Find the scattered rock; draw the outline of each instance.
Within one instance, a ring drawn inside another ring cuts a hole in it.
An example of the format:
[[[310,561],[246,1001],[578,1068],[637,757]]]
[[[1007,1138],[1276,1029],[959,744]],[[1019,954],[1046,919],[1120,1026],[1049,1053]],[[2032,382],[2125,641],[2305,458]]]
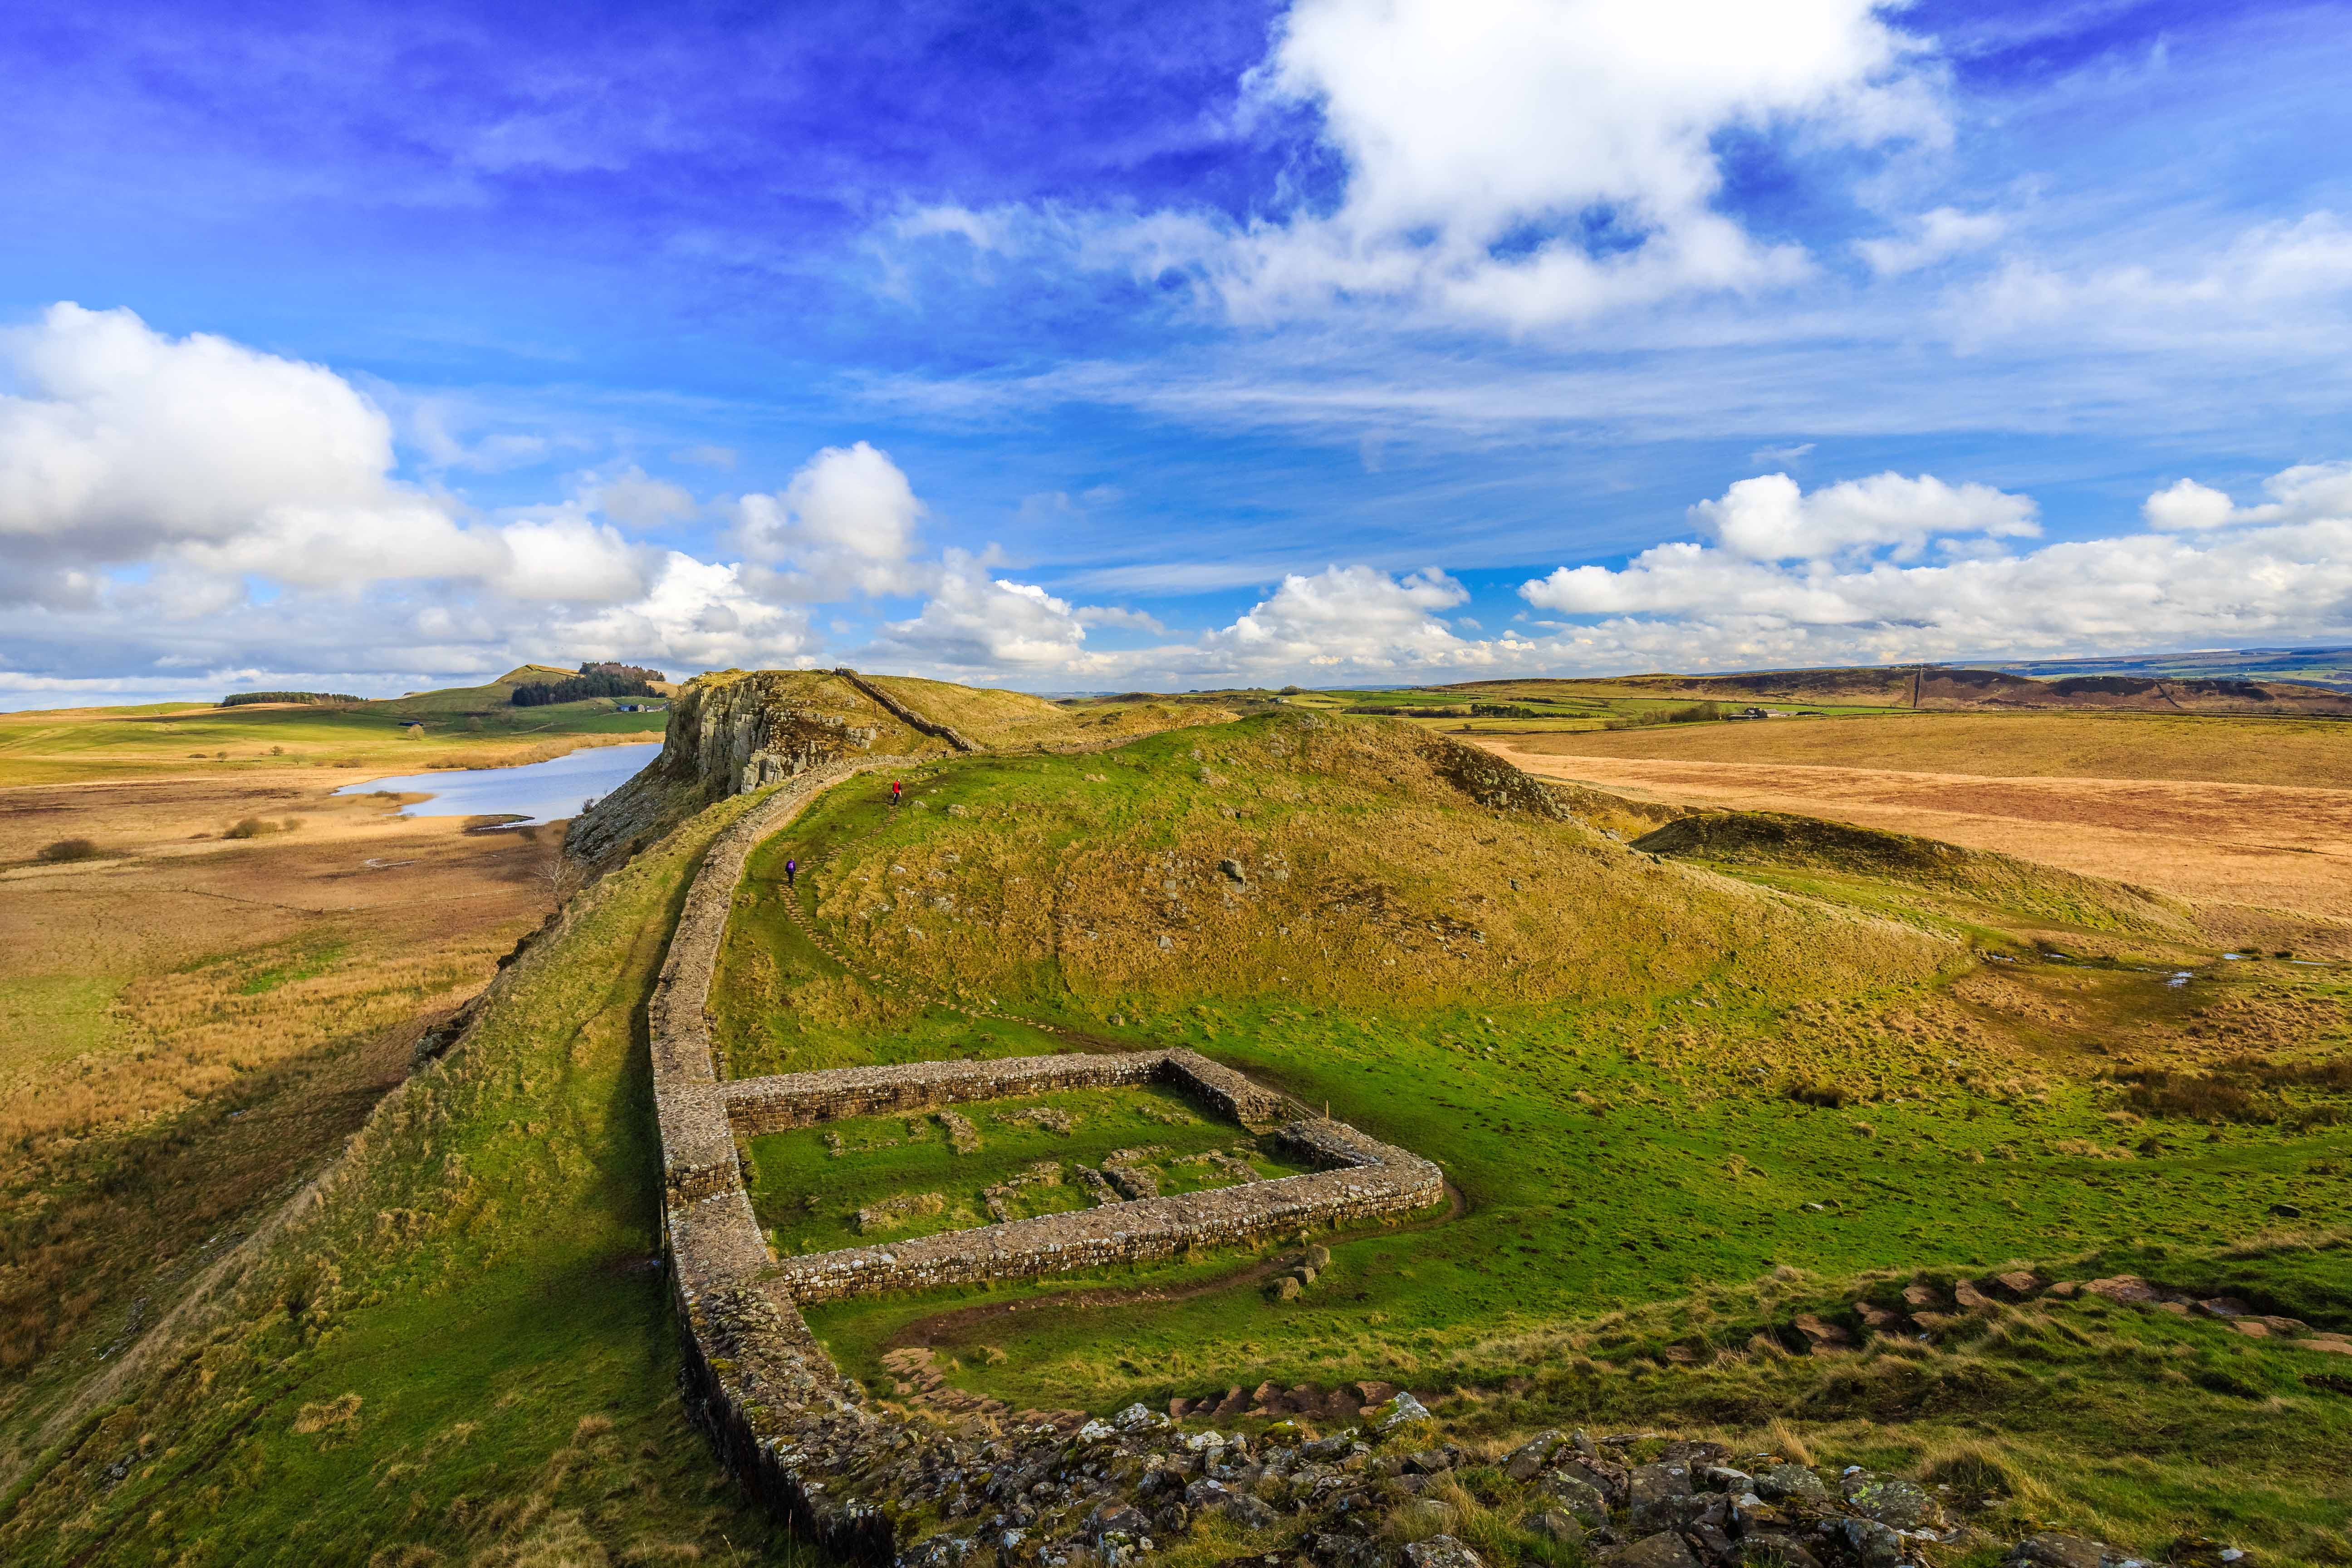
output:
[[[1411,1568],[1482,1568],[1481,1559],[1466,1546],[1450,1534],[1441,1534],[1405,1546],[1404,1556]]]
[[[1572,1515],[1557,1510],[1547,1510],[1536,1515],[1528,1523],[1528,1527],[1534,1533],[1560,1544],[1571,1546],[1580,1546],[1585,1539],[1585,1529]]]
[[[1540,1484],[1544,1491],[1568,1511],[1587,1524],[1596,1527],[1606,1522],[1609,1510],[1606,1499],[1601,1491],[1583,1476],[1564,1468],[1545,1475]]]
[[[1785,1462],[1759,1472],[1754,1478],[1757,1492],[1768,1502],[1777,1502],[1795,1499],[1815,1501],[1827,1501],[1829,1495],[1827,1488],[1811,1469],[1791,1462]]]
[[[2031,1564],[2035,1568],[2100,1568],[2120,1557],[2103,1542],[2082,1537],[2054,1532],[2044,1532],[2029,1537],[2013,1547],[2008,1559],[2011,1563]]]
[[[1603,1554],[1598,1561],[1607,1568],[1698,1568],[1697,1562],[1678,1534],[1669,1531],[1654,1533],[1629,1545]]]
[[[1894,1529],[1874,1520],[1849,1517],[1833,1523],[1831,1533],[1860,1568],[1892,1568],[1902,1560],[1904,1543]]]
[[[1557,1431],[1546,1431],[1514,1451],[1505,1462],[1505,1471],[1509,1479],[1522,1483],[1531,1480],[1541,1471],[1546,1460],[1562,1440]]]
[[[1875,1521],[1899,1530],[1913,1531],[1936,1522],[1941,1515],[1933,1498],[1916,1483],[1899,1478],[1864,1474],[1846,1478],[1842,1488],[1848,1504]]]
[[[1399,1391],[1389,1403],[1390,1408],[1378,1418],[1381,1430],[1387,1431],[1413,1421],[1424,1421],[1431,1418],[1429,1411],[1410,1392]]]

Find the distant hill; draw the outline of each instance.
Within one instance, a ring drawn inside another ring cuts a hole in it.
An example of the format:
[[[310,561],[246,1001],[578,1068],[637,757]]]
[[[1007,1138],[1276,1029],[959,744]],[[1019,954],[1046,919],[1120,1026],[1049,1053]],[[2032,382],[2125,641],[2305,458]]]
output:
[[[1468,682],[1425,689],[1436,692],[1523,700],[1589,696],[1673,698],[1732,702],[1957,710],[2082,710],[2329,717],[2352,717],[2352,689],[2302,680],[2108,672],[2043,676],[1983,668],[1926,665],[1870,667],[1692,676],[1659,673],[1601,679],[1528,679]]]

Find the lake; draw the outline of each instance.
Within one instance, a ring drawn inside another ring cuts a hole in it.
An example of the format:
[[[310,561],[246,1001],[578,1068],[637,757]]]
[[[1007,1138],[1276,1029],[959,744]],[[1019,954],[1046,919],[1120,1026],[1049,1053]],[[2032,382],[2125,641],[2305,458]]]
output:
[[[583,800],[603,798],[650,763],[660,751],[660,742],[585,747],[546,762],[498,769],[439,771],[366,781],[334,791],[338,795],[361,795],[384,791],[404,794],[430,792],[433,799],[404,808],[401,816],[513,816],[535,823],[569,818],[580,813]]]

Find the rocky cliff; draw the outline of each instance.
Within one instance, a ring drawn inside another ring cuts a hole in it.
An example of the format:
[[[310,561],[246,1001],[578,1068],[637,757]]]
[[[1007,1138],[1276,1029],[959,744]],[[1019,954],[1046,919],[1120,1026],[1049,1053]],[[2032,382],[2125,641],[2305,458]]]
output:
[[[673,701],[662,752],[656,761],[574,821],[567,844],[567,853],[592,866],[602,867],[637,849],[686,816],[717,801],[839,761],[891,756],[919,758],[951,754],[952,743],[902,717],[903,704],[877,702],[866,683],[835,671],[731,670],[698,677]]]

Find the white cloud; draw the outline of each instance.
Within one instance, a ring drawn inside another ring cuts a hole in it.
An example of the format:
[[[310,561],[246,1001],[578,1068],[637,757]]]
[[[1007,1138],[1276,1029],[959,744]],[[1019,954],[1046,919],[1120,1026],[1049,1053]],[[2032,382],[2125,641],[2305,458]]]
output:
[[[408,510],[415,503],[386,483],[393,460],[390,420],[347,383],[322,366],[279,359],[205,333],[173,341],[154,332],[129,310],[94,311],[59,302],[32,324],[0,334],[0,352],[19,392],[0,396],[0,547],[18,558],[64,557],[87,563],[139,559],[160,547],[185,542],[223,544],[251,531],[258,521],[292,512],[327,515]]]
[[[1108,626],[1141,630],[1156,634],[1164,634],[1168,629],[1158,618],[1147,613],[1121,606],[1084,606],[1075,612],[1075,618],[1083,626]]]
[[[632,466],[613,479],[594,486],[588,500],[596,510],[618,522],[636,528],[660,528],[691,518],[698,509],[694,497],[681,486],[647,476],[641,468]]]
[[[1478,646],[1463,641],[1437,616],[1468,601],[1468,592],[1444,572],[1432,569],[1396,577],[1365,565],[1334,566],[1312,575],[1287,574],[1274,593],[1226,627],[1203,635],[1201,646],[1240,669],[1328,668],[1339,666],[1373,665],[1384,668],[1479,661]]]
[[[940,580],[916,618],[887,625],[882,647],[933,665],[960,670],[1076,671],[1099,663],[1084,649],[1086,614],[1038,586],[990,577],[978,559],[961,551],[948,551]]]
[[[2164,531],[2196,531],[2229,526],[2308,521],[2352,517],[2352,461],[2294,466],[2267,479],[2263,487],[2272,500],[2249,507],[2238,507],[2226,493],[2185,478],[2147,498],[2142,511],[2150,527]]]
[[[2143,505],[2143,515],[2150,528],[2166,531],[2193,531],[2225,526],[2233,521],[2234,506],[2228,495],[2184,478],[2169,488],[2150,495]]]
[[[1795,465],[1816,449],[1816,443],[1808,442],[1781,446],[1769,446],[1758,448],[1748,455],[1750,462],[1760,465],[1782,468]]]
[[[2007,221],[1996,213],[1966,213],[1945,205],[1909,219],[1899,236],[1860,241],[1854,248],[1881,277],[1899,276],[1996,243],[2008,232]]]
[[[2340,328],[2337,320],[2315,321],[2318,310],[2352,295],[2352,225],[2325,210],[2248,228],[2217,251],[2207,251],[2168,271],[2144,263],[2068,269],[2031,258],[2014,258],[1989,279],[1954,297],[1947,310],[1956,340],[1968,348],[1996,339],[2055,332],[2074,342],[2103,340],[2148,347],[2218,339],[2243,348],[2249,335],[2285,347],[2306,346],[2318,327]]]
[[[1165,211],[1135,217],[1055,210],[930,208],[905,216],[895,231],[903,241],[951,235],[984,256],[1044,246],[1067,249],[1087,265],[1126,268],[1149,279],[1173,268],[1196,278],[1237,316],[1258,321],[1370,298],[1402,302],[1428,314],[1520,329],[1590,320],[1601,312],[1704,291],[1753,292],[1798,281],[1811,267],[1801,247],[1760,240],[1714,205],[1725,179],[1715,142],[1724,132],[1799,131],[1809,144],[1875,145],[1901,138],[1939,142],[1949,135],[1936,82],[1918,66],[1925,47],[1885,25],[1878,0],[1792,0],[1767,7],[1725,0],[1667,0],[1634,6],[1606,0],[1295,0],[1267,58],[1247,79],[1252,103],[1269,111],[1308,106],[1348,173],[1343,194],[1328,212],[1295,201],[1283,216],[1236,223],[1213,212]]]
[[[849,447],[825,447],[799,469],[781,493],[746,495],[735,503],[739,540],[749,557],[779,567],[792,591],[805,598],[831,598],[851,592],[871,595],[909,592],[920,587],[929,574],[912,565],[919,524],[926,510],[907,477],[884,452],[861,440]]]
[[[2178,485],[2150,499],[2151,532],[2053,543],[2020,555],[1996,550],[1927,566],[1836,554],[1841,535],[1822,535],[1823,553],[1802,559],[1678,541],[1643,551],[1621,570],[1566,567],[1521,585],[1521,596],[1537,607],[1601,619],[1569,628],[1543,645],[1559,664],[1653,662],[1681,668],[2223,645],[2254,638],[2340,634],[2352,626],[2352,464],[2326,464],[2285,470],[2265,485],[2274,500],[2214,521],[2216,491]],[[1904,542],[1887,530],[1880,546]],[[1983,487],[1944,487],[1951,495]]]
[[[2039,533],[2033,500],[1972,482],[1954,487],[1926,474],[1915,479],[1889,472],[1804,493],[1786,474],[1760,476],[1734,483],[1720,500],[1699,502],[1691,509],[1692,521],[1713,532],[1725,550],[1758,561],[1823,556],[1887,545],[1912,554],[1937,535],[2030,536]]]

